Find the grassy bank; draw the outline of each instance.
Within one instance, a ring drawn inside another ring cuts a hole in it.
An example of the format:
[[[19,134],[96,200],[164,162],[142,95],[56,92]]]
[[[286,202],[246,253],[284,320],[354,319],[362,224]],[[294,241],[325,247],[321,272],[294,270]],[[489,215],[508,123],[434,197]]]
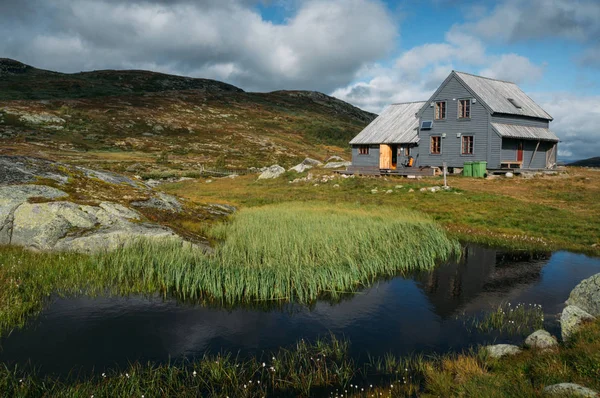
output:
[[[25,397],[51,396],[56,397],[156,397],[160,396],[261,397],[310,397],[314,396],[335,397],[371,397],[375,396],[396,397],[416,396],[429,397],[541,397],[544,386],[564,382],[574,382],[600,391],[600,320],[587,325],[566,344],[553,351],[526,350],[517,356],[497,360],[488,357],[484,350],[434,357],[417,356],[400,358],[390,355],[371,359],[367,364],[359,365],[348,356],[349,342],[333,337],[311,343],[301,341],[291,348],[244,360],[228,355],[209,356],[195,362],[184,364],[152,365],[134,364],[126,369],[96,374],[83,380],[61,380],[39,377],[19,369],[0,366],[0,391],[4,396]]]
[[[288,203],[242,210],[228,223],[217,226],[208,232],[213,238],[222,241],[210,256],[177,241],[156,243],[140,241],[115,251],[92,256],[69,254],[36,253],[14,248],[0,249],[0,284],[8,288],[0,290],[0,331],[23,324],[26,316],[39,310],[50,293],[67,294],[113,292],[117,294],[162,292],[186,300],[213,302],[226,305],[278,301],[310,302],[322,297],[335,299],[369,285],[378,278],[416,270],[426,270],[460,252],[459,243],[448,238],[443,230],[432,221],[412,211],[349,205],[332,206],[320,203]]]
[[[233,179],[214,179],[209,185],[202,180],[190,181],[161,185],[162,190],[200,202],[223,201],[236,206],[251,207],[296,200],[311,201],[317,200],[333,204],[358,204],[414,210],[427,214],[445,228],[453,237],[469,242],[506,247],[512,249],[543,250],[571,250],[600,256],[600,203],[597,199],[600,195],[600,172],[578,168],[569,168],[568,174],[528,179],[517,178],[485,180],[453,176],[447,180],[452,189],[435,193],[419,192],[421,188],[444,184],[441,178],[430,178],[421,180],[387,177],[336,178],[324,182],[321,176],[333,174],[322,170],[311,170],[312,180],[293,183],[288,181],[308,174],[288,173],[275,181],[256,180],[256,176],[246,176]]]

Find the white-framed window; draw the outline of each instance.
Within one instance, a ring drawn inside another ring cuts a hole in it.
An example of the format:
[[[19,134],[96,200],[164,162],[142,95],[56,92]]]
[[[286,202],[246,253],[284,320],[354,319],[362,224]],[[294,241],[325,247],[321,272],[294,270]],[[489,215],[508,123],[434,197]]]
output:
[[[460,99],[458,102],[458,118],[461,119],[467,119],[471,117],[471,110],[470,108],[471,104],[471,100],[469,99]]]
[[[462,135],[461,139],[462,141],[461,150],[461,154],[464,155],[472,155],[474,152],[474,136],[472,135]]]
[[[438,155],[441,154],[442,144],[442,138],[439,134],[435,136],[431,136],[430,147],[430,154]]]
[[[434,119],[437,120],[442,120],[446,119],[446,101],[436,101],[435,104],[435,115]]]

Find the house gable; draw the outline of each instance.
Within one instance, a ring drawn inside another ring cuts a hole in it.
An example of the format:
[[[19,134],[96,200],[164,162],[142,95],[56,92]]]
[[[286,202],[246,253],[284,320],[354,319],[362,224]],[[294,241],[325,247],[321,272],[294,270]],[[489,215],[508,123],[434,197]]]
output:
[[[440,93],[445,87],[452,79],[456,79],[469,94],[479,102],[487,109],[490,114],[493,113],[492,109],[461,79],[455,71],[452,71],[450,74],[442,83],[430,98],[425,103],[417,113],[417,118],[421,118],[426,109],[430,107],[430,104],[436,100],[439,97]]]

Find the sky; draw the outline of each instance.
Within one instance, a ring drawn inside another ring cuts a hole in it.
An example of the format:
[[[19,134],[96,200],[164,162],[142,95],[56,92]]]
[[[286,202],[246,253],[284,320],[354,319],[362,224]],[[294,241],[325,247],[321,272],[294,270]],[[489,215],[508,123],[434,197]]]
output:
[[[452,69],[515,82],[555,118],[550,127],[560,138],[559,159],[570,160],[600,156],[600,0],[509,0],[487,1],[425,0],[32,0],[0,0],[0,57],[12,58],[37,67],[64,72],[104,69],[144,69],[195,77],[210,78],[227,82],[249,91],[268,91],[284,89],[317,90],[336,97],[378,114],[389,103],[427,100]]]

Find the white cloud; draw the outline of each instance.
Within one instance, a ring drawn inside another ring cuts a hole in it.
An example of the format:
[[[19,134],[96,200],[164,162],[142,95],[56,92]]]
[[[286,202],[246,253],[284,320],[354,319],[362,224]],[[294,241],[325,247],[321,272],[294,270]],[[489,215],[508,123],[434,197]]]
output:
[[[248,0],[205,1],[201,2],[185,1],[166,2],[161,0],[118,2],[111,0],[58,0],[52,3],[38,4],[53,18],[49,28],[37,33],[35,28],[26,33],[21,29],[18,36],[3,28],[2,19],[0,15],[0,35],[8,39],[0,42],[0,53],[44,68],[71,71],[154,64],[159,71],[181,74],[190,74],[194,72],[215,73],[206,77],[226,79],[247,89],[262,90],[285,88],[318,89],[328,91],[351,80],[363,65],[386,56],[393,46],[397,37],[397,26],[380,0],[311,0],[298,3],[296,11],[282,25],[263,20]],[[32,16],[31,25],[35,27],[38,17]]]
[[[561,140],[559,144],[559,155],[566,158],[579,159],[600,156],[600,96],[578,96],[568,93],[535,93],[531,95],[555,120],[550,124],[551,130],[555,132]]]
[[[525,82],[536,82],[543,76],[544,68],[534,64],[527,58],[517,54],[511,53],[509,54],[504,54],[496,58],[490,66],[484,69],[479,72],[480,75],[492,78],[511,81],[518,84]]]

